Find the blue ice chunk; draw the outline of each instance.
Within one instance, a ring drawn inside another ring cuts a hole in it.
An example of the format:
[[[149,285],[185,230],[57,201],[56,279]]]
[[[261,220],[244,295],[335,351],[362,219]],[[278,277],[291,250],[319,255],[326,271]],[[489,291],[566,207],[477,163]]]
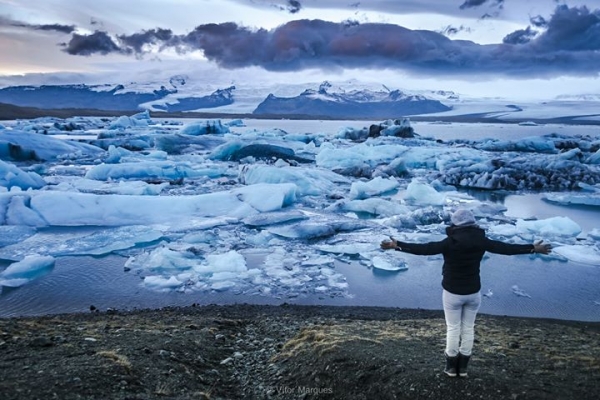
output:
[[[53,269],[56,260],[50,256],[42,256],[35,254],[37,255],[28,255],[22,260],[9,265],[4,271],[0,272],[0,286],[14,287],[18,287],[30,282],[40,277],[45,275]]]

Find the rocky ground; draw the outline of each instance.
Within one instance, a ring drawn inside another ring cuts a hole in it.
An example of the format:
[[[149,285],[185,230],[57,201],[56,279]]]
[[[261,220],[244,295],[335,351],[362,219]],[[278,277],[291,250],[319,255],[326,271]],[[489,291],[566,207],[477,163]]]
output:
[[[442,372],[445,327],[441,311],[360,307],[276,306],[235,305],[231,306],[204,306],[123,312],[115,311],[0,320],[0,392],[3,399],[361,399],[600,399],[600,323],[480,316],[476,328],[477,337],[468,378],[448,378]]]

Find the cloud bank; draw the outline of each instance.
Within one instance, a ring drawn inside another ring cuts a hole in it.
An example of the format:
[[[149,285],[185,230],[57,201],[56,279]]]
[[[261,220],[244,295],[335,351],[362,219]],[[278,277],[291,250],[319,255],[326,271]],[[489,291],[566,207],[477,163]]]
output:
[[[6,17],[0,16],[0,26],[4,26],[22,28],[30,30],[49,31],[53,31],[61,33],[69,34],[75,31],[75,25],[47,24],[33,24],[15,20]]]
[[[531,23],[538,31],[530,27],[516,31],[505,37],[502,44],[480,45],[470,41],[452,40],[440,33],[426,30],[411,30],[398,25],[381,23],[361,23],[349,21],[337,23],[320,20],[294,20],[271,30],[260,29],[256,30],[233,23],[209,24],[200,25],[185,35],[176,35],[169,29],[158,28],[131,35],[111,36],[101,30],[88,35],[74,34],[63,50],[72,55],[85,55],[117,53],[141,56],[151,50],[175,49],[179,53],[201,51],[207,59],[221,67],[231,69],[257,66],[269,71],[294,71],[317,68],[323,70],[350,69],[399,69],[409,72],[432,76],[442,74],[468,77],[474,74],[491,74],[515,77],[549,77],[562,75],[581,76],[598,76],[600,61],[600,10],[590,11],[585,6],[572,8],[560,4],[548,21],[540,17],[531,18]],[[469,7],[478,6],[486,1],[466,1]],[[501,6],[502,2],[496,0],[495,4]]]

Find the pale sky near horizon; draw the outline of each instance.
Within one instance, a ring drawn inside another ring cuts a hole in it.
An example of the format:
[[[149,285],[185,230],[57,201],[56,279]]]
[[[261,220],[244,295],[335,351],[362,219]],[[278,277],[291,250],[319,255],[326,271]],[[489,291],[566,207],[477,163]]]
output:
[[[109,78],[114,80],[147,77],[158,71],[204,75],[204,71],[211,71],[207,76],[247,77],[276,82],[352,79],[375,81],[405,89],[452,90],[474,96],[528,98],[549,98],[562,94],[600,94],[600,0],[582,0],[578,2],[549,0],[251,0],[0,0],[0,85],[47,83],[92,83]]]

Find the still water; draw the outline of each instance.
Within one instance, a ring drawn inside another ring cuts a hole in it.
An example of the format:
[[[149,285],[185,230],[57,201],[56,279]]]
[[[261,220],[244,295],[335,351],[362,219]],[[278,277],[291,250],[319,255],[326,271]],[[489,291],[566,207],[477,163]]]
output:
[[[0,296],[0,317],[51,314],[70,312],[87,312],[92,305],[102,310],[111,309],[157,308],[176,305],[249,303],[258,304],[280,304],[284,302],[298,304],[380,306],[407,308],[441,309],[441,256],[422,257],[398,253],[409,265],[408,271],[388,272],[366,267],[358,262],[337,262],[335,268],[347,278],[349,297],[335,298],[314,296],[290,298],[239,295],[228,291],[219,293],[157,293],[141,287],[141,277],[131,272],[125,272],[123,268],[126,258],[113,255],[99,258],[89,257],[66,257],[57,259],[54,270],[47,275],[19,288],[4,288]],[[544,261],[538,257],[490,255],[482,264],[482,293],[490,295],[484,297],[481,312],[490,314],[595,321],[600,321],[600,266],[556,261]],[[508,215],[525,218],[561,215],[568,216],[587,230],[600,227],[600,214],[591,207],[563,207],[544,202],[540,194],[511,195],[504,199]],[[248,265],[260,264],[261,254],[246,254]],[[530,297],[517,296],[512,290],[515,285]]]

